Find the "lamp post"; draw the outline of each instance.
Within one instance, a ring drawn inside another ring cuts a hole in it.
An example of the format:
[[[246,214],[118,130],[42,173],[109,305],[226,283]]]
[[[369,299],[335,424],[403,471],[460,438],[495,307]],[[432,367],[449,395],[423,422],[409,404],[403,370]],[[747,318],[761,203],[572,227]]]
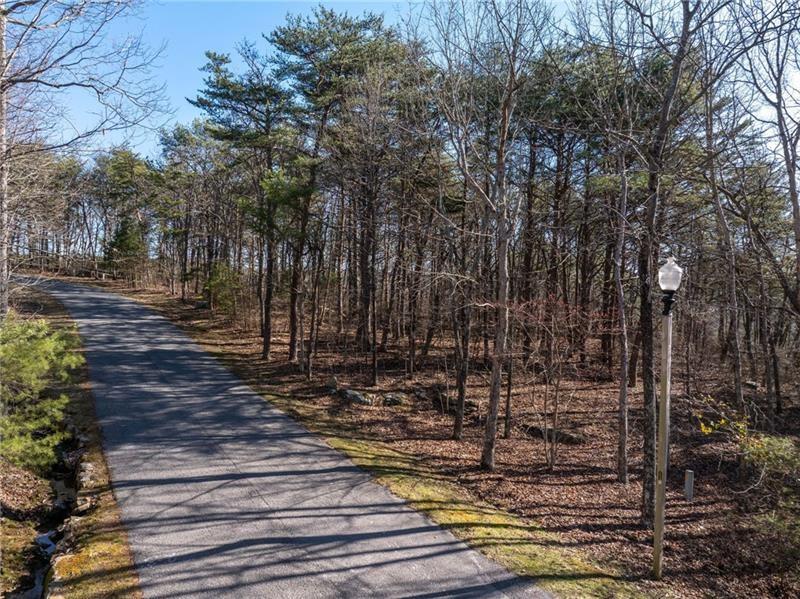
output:
[[[672,339],[672,316],[671,312],[674,301],[674,294],[680,286],[683,270],[675,261],[673,257],[669,257],[659,270],[658,282],[663,293],[662,330],[662,348],[660,392],[658,423],[656,474],[653,573],[656,579],[660,579],[662,575],[663,541],[664,531],[666,481],[668,458],[671,359]]]

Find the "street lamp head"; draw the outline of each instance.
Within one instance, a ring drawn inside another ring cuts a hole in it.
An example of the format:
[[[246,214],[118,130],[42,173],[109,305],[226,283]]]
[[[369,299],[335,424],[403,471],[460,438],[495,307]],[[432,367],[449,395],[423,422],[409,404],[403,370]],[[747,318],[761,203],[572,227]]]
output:
[[[666,293],[675,292],[679,288],[682,278],[683,270],[675,261],[673,257],[668,257],[666,263],[660,266],[658,280],[661,290]]]

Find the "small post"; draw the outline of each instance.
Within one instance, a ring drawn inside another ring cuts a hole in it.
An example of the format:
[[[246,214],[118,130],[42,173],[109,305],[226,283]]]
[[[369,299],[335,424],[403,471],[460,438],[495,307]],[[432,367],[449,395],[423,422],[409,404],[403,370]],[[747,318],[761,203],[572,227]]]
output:
[[[688,502],[692,502],[693,498],[694,474],[693,470],[685,470],[685,478],[684,491],[685,497]]]

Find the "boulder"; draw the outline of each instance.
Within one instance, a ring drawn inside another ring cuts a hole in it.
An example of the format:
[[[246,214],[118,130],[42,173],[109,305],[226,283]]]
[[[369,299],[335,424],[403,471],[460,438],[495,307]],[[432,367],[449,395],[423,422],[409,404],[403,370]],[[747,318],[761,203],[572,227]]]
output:
[[[414,395],[419,401],[430,402],[432,408],[442,413],[448,411],[448,404],[451,404],[447,395],[445,386],[443,385],[437,384],[427,388],[418,388],[413,391]]]
[[[336,376],[331,376],[331,377],[328,381],[327,385],[331,392],[331,393],[335,393],[338,392],[339,388],[339,384],[338,380]]]
[[[478,412],[479,410],[479,405],[477,401],[465,397],[464,406],[464,415],[469,416]],[[444,404],[447,408],[447,412],[451,415],[456,416],[458,405],[458,400],[456,396],[448,398],[446,396],[443,400]]]
[[[81,516],[85,515],[91,511],[96,507],[97,503],[96,497],[89,495],[91,496],[82,497],[78,498],[77,504],[73,511],[76,516]]]
[[[339,392],[340,397],[351,403],[372,406],[372,400],[364,394],[354,390],[350,389],[340,389]]]
[[[385,406],[396,406],[403,405],[406,401],[406,396],[401,393],[388,393],[383,396],[382,404]]]
[[[95,466],[90,462],[82,462],[79,467],[77,481],[78,479],[78,487],[82,489],[93,485],[95,478]]]
[[[579,433],[575,433],[562,430],[555,430],[555,438],[558,443],[569,445],[577,445],[585,443],[585,438]],[[534,437],[544,438],[545,429],[538,426],[529,426],[526,430],[527,434]],[[548,442],[553,439],[553,429],[549,427],[546,429]]]
[[[435,395],[430,399],[433,408],[440,413],[454,415],[457,413],[458,399],[456,395],[449,395],[442,390],[434,390]],[[467,416],[479,411],[479,405],[477,401],[465,397],[464,406],[464,415]]]
[[[465,399],[464,407],[464,411],[465,415],[468,415],[479,411],[479,405],[477,401],[469,399]]]

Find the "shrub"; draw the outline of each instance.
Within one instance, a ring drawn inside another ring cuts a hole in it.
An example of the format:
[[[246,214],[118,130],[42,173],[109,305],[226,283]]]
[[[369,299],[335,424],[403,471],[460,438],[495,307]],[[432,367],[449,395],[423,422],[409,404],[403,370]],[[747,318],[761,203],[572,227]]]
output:
[[[760,434],[750,436],[743,440],[743,452],[746,462],[756,470],[767,485],[778,491],[783,491],[786,487],[797,488],[800,484],[800,450],[794,440],[788,437],[775,435]]]
[[[788,559],[795,561],[800,558],[800,448],[792,438],[784,436],[760,434],[750,436],[743,440],[742,449],[745,462],[753,469],[756,480],[750,491],[758,496],[763,511],[757,520],[762,530],[777,540],[776,551]]]
[[[797,478],[800,473],[800,450],[794,441],[790,437],[774,435],[760,435],[752,437],[746,447],[747,459],[753,463],[762,466],[772,473],[787,477]]]
[[[73,351],[73,337],[51,329],[45,320],[23,319],[10,313],[0,325],[0,400],[2,407],[0,418],[0,456],[21,467],[44,474],[56,461],[55,448],[66,436],[63,430],[63,418],[68,399],[65,395],[54,395],[52,388],[56,383],[67,381],[70,370],[83,363],[83,357]]]
[[[744,477],[742,482],[748,486],[737,494],[744,508],[755,515],[754,523],[766,534],[778,540],[771,546],[775,553],[782,555],[781,559],[800,560],[800,446],[795,438],[788,436],[769,434],[752,430],[748,425],[748,418],[744,415],[734,413],[726,406],[706,396],[703,411],[717,415],[710,418],[701,413],[696,413],[701,431],[706,435],[721,433],[728,435],[736,443],[740,460],[740,475]]]

